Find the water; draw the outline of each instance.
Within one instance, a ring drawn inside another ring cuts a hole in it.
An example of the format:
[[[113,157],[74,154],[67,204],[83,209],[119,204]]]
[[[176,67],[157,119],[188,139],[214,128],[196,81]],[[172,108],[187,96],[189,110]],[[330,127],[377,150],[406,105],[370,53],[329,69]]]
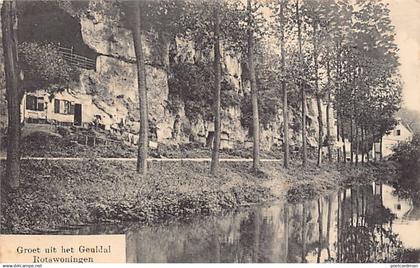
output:
[[[416,259],[420,248],[420,207],[416,206],[409,200],[402,200],[392,194],[393,189],[388,185],[374,184],[345,190],[310,202],[298,204],[279,203],[245,209],[222,216],[206,217],[199,217],[187,222],[174,222],[162,225],[145,226],[137,225],[126,226],[114,225],[91,226],[71,231],[71,233],[85,234],[110,233],[126,233],[127,243],[127,262],[204,262],[282,262],[371,262],[384,261],[388,262],[406,248],[416,249]]]

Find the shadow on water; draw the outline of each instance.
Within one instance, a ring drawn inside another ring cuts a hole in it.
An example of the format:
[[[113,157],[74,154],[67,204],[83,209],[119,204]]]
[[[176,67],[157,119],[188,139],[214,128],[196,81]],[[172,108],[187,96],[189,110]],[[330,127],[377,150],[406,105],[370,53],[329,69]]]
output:
[[[297,204],[279,203],[246,209],[222,216],[200,217],[187,222],[174,222],[161,225],[143,226],[105,225],[85,227],[67,231],[70,233],[85,234],[125,233],[127,240],[127,262],[134,262],[283,262],[419,262],[420,238],[412,236],[420,229],[420,208],[414,206],[410,199],[400,199],[392,194],[392,187],[380,184],[373,184],[340,191],[334,194],[309,202]]]

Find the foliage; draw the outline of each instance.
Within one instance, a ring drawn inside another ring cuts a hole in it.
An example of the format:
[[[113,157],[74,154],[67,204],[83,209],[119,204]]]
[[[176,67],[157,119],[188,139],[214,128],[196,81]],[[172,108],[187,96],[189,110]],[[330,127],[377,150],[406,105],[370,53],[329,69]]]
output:
[[[77,82],[79,78],[79,71],[74,67],[68,64],[60,53],[55,45],[49,43],[41,44],[39,43],[25,42],[19,44],[19,66],[23,72],[24,78],[22,82],[22,88],[27,91],[43,89],[51,91],[57,90],[61,90],[69,86],[73,82]]]
[[[353,3],[329,0],[323,1],[303,0],[299,6],[302,22],[302,34],[303,66],[296,59],[297,35],[296,2],[290,1],[282,1],[284,8],[284,24],[280,23],[280,5],[278,1],[272,1],[270,5],[272,12],[272,23],[270,27],[273,35],[280,39],[280,27],[284,26],[285,32],[286,71],[283,75],[286,79],[287,88],[292,94],[291,107],[300,108],[293,99],[298,80],[302,78],[306,87],[306,92],[312,95],[317,92],[316,80],[319,84],[318,95],[325,99],[326,93],[330,93],[334,107],[340,118],[344,137],[349,138],[355,134],[355,126],[368,128],[369,133],[365,140],[378,138],[394,127],[395,123],[393,116],[398,111],[401,100],[401,78],[398,72],[398,62],[397,47],[395,43],[395,30],[391,23],[389,7],[381,1],[357,1]],[[319,64],[318,71],[315,65],[315,58]],[[350,132],[350,124],[353,124],[353,133]]]
[[[395,263],[418,263],[418,262],[420,259],[420,250],[418,249],[406,249],[404,248],[396,252],[392,259],[388,262]]]
[[[318,194],[316,188],[311,184],[299,184],[298,187],[291,187],[287,192],[287,198],[288,202],[295,203],[300,202],[303,200],[313,200]]]
[[[383,227],[382,225],[370,226],[363,226],[365,225],[356,226],[350,223],[346,223],[342,228],[341,239],[340,243],[341,243],[342,250],[340,258],[340,261],[346,263],[367,263],[374,262],[387,263],[392,259],[394,254],[401,251],[403,247],[402,243],[398,237],[398,234],[394,233],[390,227]],[[355,242],[354,237],[358,238],[356,247],[354,245]],[[377,238],[381,236],[381,240]]]
[[[393,148],[393,154],[390,159],[395,161],[399,164],[398,171],[399,171],[396,179],[393,183],[393,185],[399,195],[413,198],[416,202],[420,202],[420,135],[416,133],[411,141],[403,142],[399,143],[396,147]]]
[[[203,118],[209,120],[212,116],[213,95],[212,92],[214,82],[213,76],[214,76],[212,67],[204,63],[190,64],[192,63],[178,63],[171,66],[172,73],[171,76],[168,80],[169,94],[170,98],[176,97],[183,101],[185,105],[185,113],[188,118],[193,119],[197,119],[201,116]]]
[[[248,23],[247,25],[248,16],[246,8],[246,3],[237,0],[233,1],[218,1],[216,2],[204,0],[185,0],[183,4],[183,12],[176,22],[179,35],[185,39],[194,42],[196,49],[201,51],[205,54],[209,53],[213,46],[213,12],[215,4],[219,5],[220,20],[220,38],[227,53],[233,54],[239,57],[246,55],[247,47],[247,35]],[[262,9],[264,5],[259,1],[254,2],[252,12],[252,26],[257,40],[261,38],[265,32],[264,25],[265,20],[262,14]]]
[[[274,98],[270,92],[259,92],[259,104],[258,108],[259,112],[260,125],[267,127],[271,123],[276,119],[277,114],[279,106],[279,102],[278,98]],[[252,129],[252,109],[251,98],[250,94],[246,94],[241,102],[241,125],[248,128],[251,133]]]
[[[224,79],[221,83],[221,106],[224,110],[225,109],[229,107],[236,106],[240,105],[241,103],[242,98],[236,90],[231,83]]]
[[[50,161],[39,162],[29,161],[22,161],[22,175],[25,179],[25,186],[10,195],[14,202],[10,205],[1,204],[1,233],[34,233],[40,230],[55,229],[70,225],[105,222],[136,221],[151,223],[176,218],[185,218],[200,214],[208,215],[219,212],[223,209],[233,209],[246,204],[266,201],[272,198],[270,191],[255,178],[247,174],[243,174],[244,164],[237,164],[221,165],[224,176],[215,178],[206,175],[207,169],[206,164],[198,163],[176,163],[170,162],[154,164],[147,178],[141,176],[135,172],[135,163],[106,162],[106,164],[93,160],[83,162],[77,161],[66,162]]]
[[[169,94],[170,102],[177,102],[181,101],[185,104],[184,108],[187,117],[193,120],[195,120],[201,117],[206,120],[211,120],[213,115],[213,107],[214,71],[210,64],[203,62],[192,63],[184,62],[176,62],[171,65],[171,75],[168,80]],[[223,80],[221,84],[221,102],[222,108],[240,105],[241,98],[230,82]],[[172,111],[177,112],[177,108],[173,106]]]

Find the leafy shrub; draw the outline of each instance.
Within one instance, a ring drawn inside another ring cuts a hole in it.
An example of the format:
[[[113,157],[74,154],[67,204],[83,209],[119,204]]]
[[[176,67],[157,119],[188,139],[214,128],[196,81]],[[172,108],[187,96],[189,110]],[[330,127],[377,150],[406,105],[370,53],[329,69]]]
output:
[[[171,67],[172,76],[168,79],[169,93],[169,100],[168,107],[170,111],[177,113],[180,107],[182,101],[185,105],[185,112],[187,117],[192,120],[198,119],[200,117],[210,121],[213,115],[214,87],[214,80],[213,65],[204,62],[192,63],[181,62],[183,63],[174,63]],[[221,85],[221,104],[222,108],[239,105],[241,102],[241,98],[233,86],[226,80],[222,80]]]
[[[258,106],[260,125],[266,126],[275,120],[277,114],[277,110],[279,107],[279,99],[277,99],[267,92],[265,92],[258,95]],[[241,102],[241,125],[250,129],[251,132],[252,128],[252,110],[251,95],[247,93],[244,97]]]
[[[287,192],[287,198],[288,202],[294,203],[299,202],[306,200],[310,200],[316,197],[317,195],[316,187],[312,184],[298,184],[300,185],[295,185],[291,187],[290,188]]]
[[[211,109],[213,104],[213,96],[212,92],[213,86],[213,72],[212,67],[204,63],[198,63],[194,64],[190,63],[177,63],[171,66],[172,76],[168,79],[169,93],[169,99],[170,103],[174,99],[179,99],[183,101],[185,105],[185,112],[187,117],[193,120],[201,116],[206,119],[210,119],[212,115]]]
[[[413,197],[415,201],[420,201],[420,134],[416,134],[411,141],[407,142],[400,142],[397,146],[393,148],[394,153],[390,159],[393,160],[399,165],[398,171],[398,175],[395,182],[394,181],[394,186],[399,194],[402,195]]]
[[[24,89],[29,91],[41,89],[59,90],[73,82],[77,82],[79,78],[79,70],[67,63],[54,44],[48,43],[43,44],[28,42],[23,42],[18,46],[19,54],[19,65],[22,70],[24,75],[24,79],[22,82],[22,86]]]
[[[226,108],[234,106],[237,106],[241,104],[241,97],[235,89],[228,81],[224,80],[223,80],[221,84],[221,106],[222,108]]]

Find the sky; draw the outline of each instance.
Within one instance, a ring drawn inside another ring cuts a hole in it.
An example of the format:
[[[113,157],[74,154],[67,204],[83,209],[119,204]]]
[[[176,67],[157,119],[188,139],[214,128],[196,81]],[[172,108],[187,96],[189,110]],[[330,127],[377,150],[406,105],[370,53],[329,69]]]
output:
[[[404,84],[403,93],[403,106],[420,112],[420,0],[387,0],[391,11],[391,19],[396,29],[396,42],[400,49],[399,53],[401,66],[400,69]]]

